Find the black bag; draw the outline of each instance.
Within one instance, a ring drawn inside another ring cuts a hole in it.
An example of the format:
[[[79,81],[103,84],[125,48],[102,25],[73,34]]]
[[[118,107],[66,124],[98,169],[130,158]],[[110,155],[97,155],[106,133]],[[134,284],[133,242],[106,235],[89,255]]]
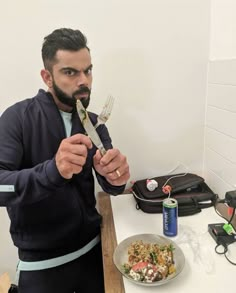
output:
[[[192,215],[201,212],[201,209],[209,207],[214,205],[218,196],[208,187],[203,178],[197,175],[189,173],[184,174],[176,174],[151,178],[157,182],[158,186],[155,190],[149,191],[147,187],[147,179],[139,180],[134,183],[131,189],[131,191],[137,203],[136,208],[141,210],[147,213],[162,213],[162,206],[163,200],[169,196],[172,198],[175,198],[178,202],[178,215],[183,216]],[[166,194],[162,191],[167,188],[171,190],[169,195],[169,192]]]

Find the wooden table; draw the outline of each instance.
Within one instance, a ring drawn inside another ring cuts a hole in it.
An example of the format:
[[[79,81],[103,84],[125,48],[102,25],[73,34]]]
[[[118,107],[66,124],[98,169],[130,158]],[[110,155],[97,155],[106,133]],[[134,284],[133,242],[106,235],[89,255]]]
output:
[[[101,191],[98,195],[98,203],[99,211],[103,218],[102,222],[101,231],[101,239],[103,255],[104,278],[105,288],[105,293],[123,293],[125,292],[124,288],[123,279],[120,273],[114,265],[112,256],[117,245],[116,233],[115,230],[111,204],[110,197],[109,195]]]
[[[8,293],[8,291],[11,285],[10,277],[9,277],[8,273],[5,273],[1,275],[0,278],[0,293]]]
[[[125,291],[124,287],[123,278],[113,263],[113,254],[115,249],[117,245],[117,241],[112,210],[110,196],[103,192],[98,193],[98,203],[99,211],[103,218],[101,230],[101,236],[103,255],[104,276],[105,288],[105,293],[124,293]],[[227,209],[226,205],[222,204],[217,204],[217,210],[227,219],[231,218],[227,213]],[[232,223],[235,228],[236,226],[236,218],[235,216]]]

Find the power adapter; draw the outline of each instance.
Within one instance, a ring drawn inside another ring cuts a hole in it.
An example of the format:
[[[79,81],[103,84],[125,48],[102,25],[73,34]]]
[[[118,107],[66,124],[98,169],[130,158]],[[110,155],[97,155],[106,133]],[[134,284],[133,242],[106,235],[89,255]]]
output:
[[[224,223],[218,223],[214,224],[208,224],[208,231],[217,244],[220,245],[226,246],[236,241],[236,235],[232,234],[232,235],[227,234],[227,232],[223,229]]]

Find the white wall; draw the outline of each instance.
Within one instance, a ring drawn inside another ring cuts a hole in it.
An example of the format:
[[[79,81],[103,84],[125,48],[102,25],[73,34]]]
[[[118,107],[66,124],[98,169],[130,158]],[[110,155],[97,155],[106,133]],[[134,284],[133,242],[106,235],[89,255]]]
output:
[[[39,74],[42,64],[40,54],[41,46],[43,37],[55,28],[65,26],[80,28],[84,31],[88,38],[94,65],[94,82],[91,109],[99,111],[108,94],[112,93],[116,99],[115,107],[109,123],[111,134],[115,145],[128,155],[133,179],[144,176],[152,175],[168,171],[181,162],[188,166],[195,171],[201,172],[202,166],[203,144],[202,144],[208,52],[209,32],[209,1],[203,0],[183,0],[115,1],[104,0],[98,2],[89,0],[85,2],[69,1],[70,5],[63,1],[18,1],[14,0],[3,5],[0,13],[1,43],[1,62],[0,80],[4,81],[1,87],[0,100],[0,112],[7,106],[14,102],[34,95],[39,87],[43,86]]]
[[[205,155],[204,176],[214,191],[218,193],[220,197],[224,198],[226,191],[235,190],[236,186],[236,134],[235,130],[236,118],[236,31],[236,1],[232,0],[212,0],[211,5],[211,37],[210,56],[207,97],[206,118]]]
[[[210,0],[133,0],[67,1],[43,0],[39,1],[13,0],[2,3],[0,13],[0,27],[1,37],[0,60],[1,67],[0,74],[1,85],[0,98],[0,112],[13,103],[36,94],[38,88],[43,87],[39,73],[42,66],[40,54],[43,37],[56,28],[61,27],[79,28],[87,35],[94,65],[94,80],[91,110],[100,111],[107,95],[111,93],[116,99],[114,110],[108,124],[114,145],[127,155],[131,171],[131,180],[163,174],[180,164],[186,165],[191,172],[202,173],[203,167],[203,145],[205,110],[205,101],[209,44]],[[0,270],[6,270],[7,264],[1,257],[4,252],[0,245]],[[7,241],[7,229],[0,234],[2,242]],[[181,165],[178,171],[186,171]]]
[[[220,197],[224,198],[226,191],[235,190],[236,186],[236,131],[235,127],[236,123],[236,59],[219,60],[211,61],[209,65],[208,93],[207,100],[206,125],[206,141],[205,164],[205,177],[211,187],[218,193]]]
[[[231,59],[236,58],[236,0],[211,0],[211,23],[210,46],[210,60],[225,59]]]

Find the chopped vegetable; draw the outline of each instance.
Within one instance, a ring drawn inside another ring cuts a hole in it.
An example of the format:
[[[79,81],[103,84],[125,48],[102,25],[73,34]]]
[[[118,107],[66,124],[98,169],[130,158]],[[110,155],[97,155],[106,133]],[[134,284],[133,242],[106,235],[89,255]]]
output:
[[[164,245],[153,244],[147,243],[143,243],[143,241],[137,241],[130,244],[128,251],[128,262],[123,265],[124,272],[128,275],[135,280],[143,282],[150,282],[159,281],[165,279],[169,275],[175,273],[176,269],[174,264],[173,253],[174,248],[172,244]]]

